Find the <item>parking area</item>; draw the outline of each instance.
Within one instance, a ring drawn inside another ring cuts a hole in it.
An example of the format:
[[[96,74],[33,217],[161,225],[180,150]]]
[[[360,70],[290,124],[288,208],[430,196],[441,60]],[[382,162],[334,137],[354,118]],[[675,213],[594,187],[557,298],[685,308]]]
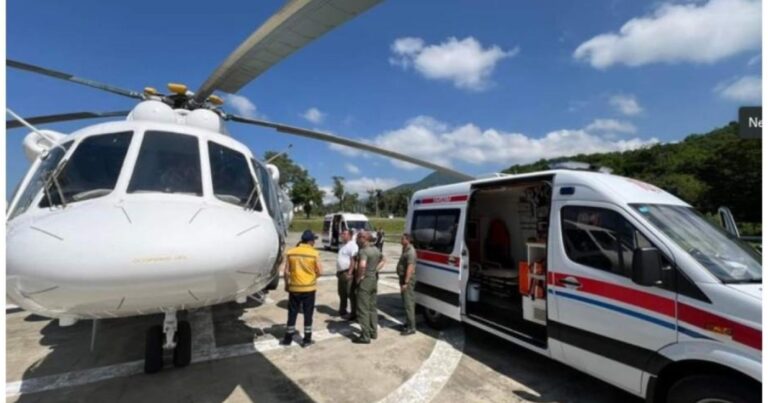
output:
[[[219,402],[322,401],[345,402],[406,401],[467,402],[478,401],[589,402],[640,401],[631,395],[577,371],[482,332],[456,325],[442,332],[433,331],[420,322],[417,335],[402,337],[396,329],[403,316],[394,268],[399,251],[399,245],[389,244],[384,247],[389,261],[380,280],[378,301],[380,330],[378,339],[369,345],[355,345],[350,340],[360,328],[339,318],[334,271],[335,252],[320,251],[327,272],[319,284],[314,329],[316,344],[304,349],[295,345],[284,347],[277,344],[285,329],[287,294],[281,289],[269,293],[263,301],[250,300],[245,304],[228,303],[186,313],[193,329],[193,364],[180,370],[169,366],[158,374],[146,375],[142,373],[145,330],[152,324],[161,323],[160,315],[100,321],[94,347],[91,352],[91,321],[82,321],[71,327],[61,328],[53,321],[16,309],[7,309],[6,398],[9,402],[65,401],[140,401]]]

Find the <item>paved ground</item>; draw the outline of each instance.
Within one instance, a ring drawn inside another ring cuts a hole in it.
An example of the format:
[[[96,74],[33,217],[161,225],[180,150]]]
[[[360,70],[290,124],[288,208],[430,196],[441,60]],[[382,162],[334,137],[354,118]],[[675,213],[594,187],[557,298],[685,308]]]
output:
[[[101,322],[94,352],[89,352],[91,324],[85,321],[68,328],[59,328],[55,322],[18,310],[7,310],[6,397],[8,402],[89,401],[267,402],[276,401],[391,402],[414,401],[456,402],[481,401],[532,401],[536,402],[579,401],[590,402],[639,401],[630,395],[588,376],[482,332],[455,326],[441,333],[430,330],[420,322],[420,332],[411,337],[401,337],[394,328],[403,316],[393,270],[400,248],[391,243],[384,249],[390,260],[379,286],[380,331],[378,340],[370,345],[355,345],[349,341],[358,328],[340,319],[336,313],[335,277],[328,276],[321,280],[314,326],[317,343],[308,349],[279,347],[277,339],[283,335],[287,295],[281,290],[271,292],[264,303],[226,304],[188,313],[194,334],[193,364],[183,369],[167,368],[156,375],[143,375],[142,370],[144,333],[148,325],[161,322],[160,316],[107,320]],[[321,252],[328,271],[333,267],[335,253]]]

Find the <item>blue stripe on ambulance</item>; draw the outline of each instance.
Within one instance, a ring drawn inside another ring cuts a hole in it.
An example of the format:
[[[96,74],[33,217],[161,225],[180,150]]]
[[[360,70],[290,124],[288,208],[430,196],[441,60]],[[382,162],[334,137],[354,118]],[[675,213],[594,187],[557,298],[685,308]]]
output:
[[[659,326],[673,330],[676,328],[682,333],[694,338],[713,340],[715,340],[704,335],[679,325],[676,327],[674,322],[670,322],[635,311],[601,301],[586,297],[572,294],[550,288],[549,293],[594,305],[620,313],[629,316],[649,322]]]

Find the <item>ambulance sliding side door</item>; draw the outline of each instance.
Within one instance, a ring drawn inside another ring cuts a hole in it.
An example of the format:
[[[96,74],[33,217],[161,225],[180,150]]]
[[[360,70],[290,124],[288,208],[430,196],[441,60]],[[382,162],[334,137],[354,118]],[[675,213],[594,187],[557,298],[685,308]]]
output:
[[[553,204],[551,225],[558,229],[550,231],[551,239],[549,290],[550,300],[557,305],[557,319],[549,321],[548,326],[551,348],[560,349],[559,358],[574,367],[636,394],[643,393],[644,373],[652,373],[664,359],[655,353],[665,346],[677,342],[676,311],[676,297],[672,283],[653,286],[642,286],[632,281],[632,262],[634,249],[656,247],[665,256],[671,256],[670,252],[627,212],[615,205],[595,201],[557,200]],[[665,267],[671,268],[671,264],[664,258]]]
[[[413,237],[413,244],[417,253],[416,276],[417,282],[415,286],[416,298],[418,304],[456,320],[461,320],[460,293],[461,242],[459,234],[463,234],[463,210],[454,203],[453,206],[438,206],[428,209],[418,209],[412,212],[410,231]]]

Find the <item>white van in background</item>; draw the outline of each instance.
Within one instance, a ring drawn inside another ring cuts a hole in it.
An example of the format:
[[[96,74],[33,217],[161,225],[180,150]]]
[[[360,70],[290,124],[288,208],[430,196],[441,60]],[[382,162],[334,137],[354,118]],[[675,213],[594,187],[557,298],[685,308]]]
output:
[[[327,214],[324,218],[321,239],[323,247],[327,250],[333,248],[338,249],[339,245],[339,237],[341,232],[348,229],[372,231],[372,227],[367,217],[363,214],[338,212],[338,213]]]
[[[440,328],[451,322],[448,318],[474,326],[578,369],[650,401],[690,402],[705,401],[751,402],[760,400],[762,361],[762,268],[760,258],[748,245],[710,223],[685,202],[652,185],[624,177],[588,171],[556,170],[466,182],[417,191],[412,197],[406,223],[417,250],[416,299],[429,325]]]

